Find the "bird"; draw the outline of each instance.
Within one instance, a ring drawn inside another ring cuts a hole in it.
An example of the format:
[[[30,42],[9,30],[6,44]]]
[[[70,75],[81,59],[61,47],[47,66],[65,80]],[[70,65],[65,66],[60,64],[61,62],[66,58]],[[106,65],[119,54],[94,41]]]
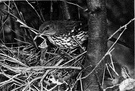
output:
[[[60,21],[56,20],[53,21],[47,21],[42,24],[41,25],[39,28],[39,33],[42,37],[45,36],[46,36],[51,43],[56,46],[62,49],[73,49],[77,47],[82,45],[87,38],[88,37],[85,31],[80,31],[78,32],[77,28],[76,30],[77,24],[81,23],[77,21],[70,21],[64,20],[66,21],[58,20]]]

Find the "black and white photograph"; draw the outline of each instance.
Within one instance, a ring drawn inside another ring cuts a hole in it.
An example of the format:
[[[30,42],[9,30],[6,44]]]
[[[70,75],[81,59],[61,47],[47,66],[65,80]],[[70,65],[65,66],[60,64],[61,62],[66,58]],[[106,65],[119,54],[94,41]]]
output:
[[[135,18],[134,11],[134,0],[0,0],[0,91],[135,91],[135,63],[134,58],[134,25]]]

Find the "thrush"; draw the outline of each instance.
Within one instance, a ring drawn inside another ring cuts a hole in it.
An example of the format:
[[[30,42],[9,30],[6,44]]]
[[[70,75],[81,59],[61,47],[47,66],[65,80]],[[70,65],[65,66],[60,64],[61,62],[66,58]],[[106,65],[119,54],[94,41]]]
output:
[[[80,31],[76,29],[78,23],[79,25],[79,22],[75,21],[47,21],[43,23],[39,28],[39,34],[43,35],[41,36],[46,36],[51,43],[56,46],[62,49],[65,49],[70,48],[68,49],[73,49],[77,47],[82,45],[85,40],[87,39],[87,35],[85,31]]]

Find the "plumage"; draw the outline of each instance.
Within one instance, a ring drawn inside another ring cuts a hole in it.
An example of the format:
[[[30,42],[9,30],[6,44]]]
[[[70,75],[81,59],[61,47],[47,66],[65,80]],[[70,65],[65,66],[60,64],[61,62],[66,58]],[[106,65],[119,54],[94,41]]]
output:
[[[75,31],[75,28],[79,22],[73,21],[48,21],[44,23],[39,27],[39,31],[42,35],[43,36],[47,36],[47,37],[51,43],[55,45],[56,46],[60,47],[60,48],[64,49],[68,48],[73,49],[78,46],[79,46],[79,43],[81,46],[86,39],[87,37],[87,35],[85,31]]]

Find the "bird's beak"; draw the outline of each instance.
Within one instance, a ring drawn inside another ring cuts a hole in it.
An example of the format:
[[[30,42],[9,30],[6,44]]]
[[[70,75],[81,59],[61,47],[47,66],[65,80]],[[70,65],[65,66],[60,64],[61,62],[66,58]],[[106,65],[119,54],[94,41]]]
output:
[[[50,30],[42,30],[43,32],[37,34],[34,38],[34,40],[38,37],[40,37],[44,39],[43,35],[44,36],[48,36],[46,37],[50,36],[55,35],[56,31],[52,28],[48,29]],[[40,28],[39,30],[41,30]]]
[[[46,37],[54,35],[56,32],[54,31],[45,31],[42,33],[37,34],[34,38],[34,40],[38,37],[40,37],[44,39],[43,35],[44,36],[48,36]]]

